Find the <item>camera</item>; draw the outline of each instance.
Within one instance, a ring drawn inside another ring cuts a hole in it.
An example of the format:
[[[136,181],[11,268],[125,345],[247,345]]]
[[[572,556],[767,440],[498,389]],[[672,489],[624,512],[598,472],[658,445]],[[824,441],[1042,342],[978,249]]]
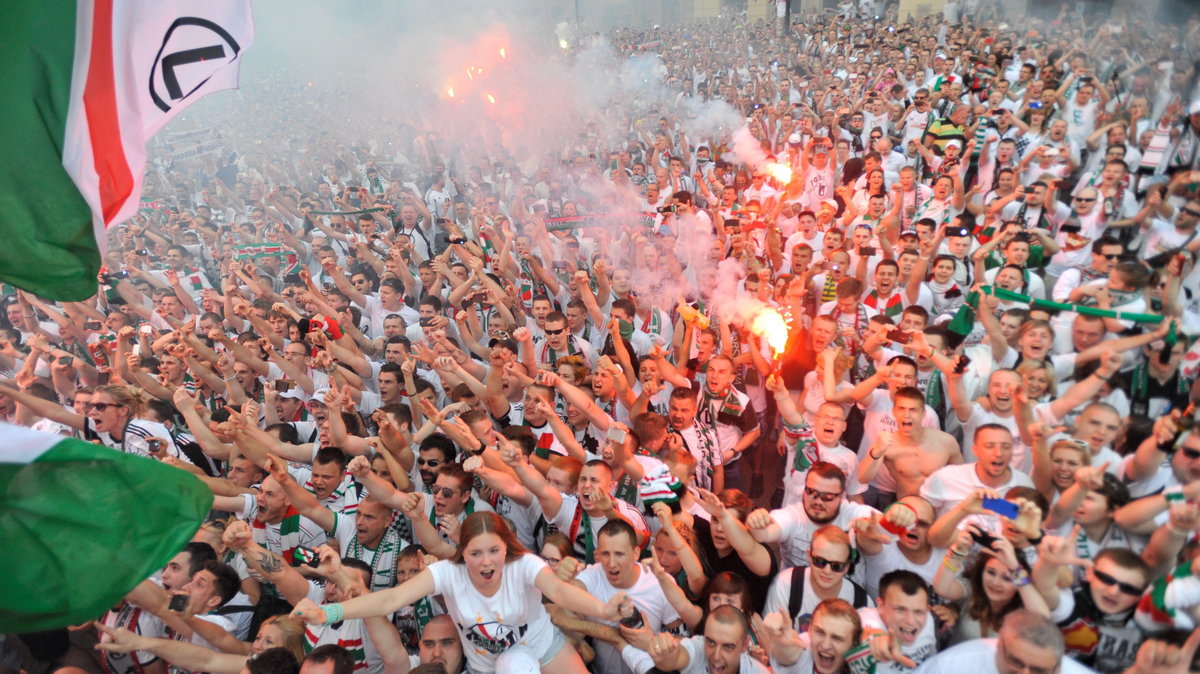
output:
[[[859,248],[859,255],[865,257],[870,257],[875,255],[878,250],[874,247],[868,246],[864,246]]]
[[[673,214],[678,212],[678,206],[674,204],[671,205],[658,207],[655,211],[661,214],[666,214],[671,213]]]
[[[887,337],[890,341],[901,344],[909,344],[912,340],[912,335],[898,327],[893,327],[887,332]]]
[[[958,227],[946,226],[945,230],[945,237],[965,237],[970,235],[969,229],[965,227]]]

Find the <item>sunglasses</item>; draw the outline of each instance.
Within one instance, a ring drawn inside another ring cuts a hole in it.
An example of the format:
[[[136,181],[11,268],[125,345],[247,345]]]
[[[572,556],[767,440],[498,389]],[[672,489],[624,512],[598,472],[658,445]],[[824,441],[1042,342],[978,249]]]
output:
[[[545,334],[550,335],[556,335],[560,334],[564,332],[566,328],[552,329],[548,328],[544,330]]]
[[[1093,567],[1092,571],[1095,578],[1101,583],[1106,586],[1116,586],[1122,593],[1134,596],[1141,596],[1146,589],[1134,585],[1118,581],[1108,574],[1098,571]]]
[[[1182,212],[1186,213],[1194,217],[1200,217],[1200,211],[1193,210],[1188,208],[1181,208]]]
[[[1104,258],[1108,260],[1115,260],[1120,258],[1120,254],[1098,254],[1099,256]]]
[[[1096,200],[1095,198],[1091,198],[1075,197],[1074,201],[1078,202],[1087,203],[1095,202]]]
[[[102,403],[89,403],[85,404],[85,409],[90,410],[95,410],[102,413],[106,411],[110,407],[118,408],[125,406],[119,403]]]
[[[1200,450],[1198,450],[1187,448],[1181,448],[1180,450],[1183,455],[1189,460],[1195,460],[1200,459]]]
[[[843,492],[832,493],[822,492],[805,486],[805,494],[810,498],[818,499],[824,502],[829,503],[833,502],[841,498]]]
[[[440,460],[426,460],[419,458],[416,459],[416,464],[422,466],[426,466],[432,468],[436,467],[442,463]]]
[[[461,490],[446,487],[440,488],[433,488],[433,494],[440,495],[444,498],[451,498],[457,495]]]
[[[831,570],[836,573],[841,573],[847,570],[849,566],[849,561],[843,561],[841,562],[828,560],[817,556],[811,556],[811,560],[814,567],[821,569],[829,568]]]

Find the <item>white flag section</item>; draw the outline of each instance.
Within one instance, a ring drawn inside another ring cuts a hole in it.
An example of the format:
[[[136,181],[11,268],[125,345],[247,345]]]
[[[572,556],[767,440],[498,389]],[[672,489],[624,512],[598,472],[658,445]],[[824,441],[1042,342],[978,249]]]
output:
[[[63,165],[91,207],[96,240],[103,254],[106,227],[122,222],[137,213],[148,140],[178,113],[207,93],[237,87],[239,63],[255,37],[250,0],[79,0],[71,94],[63,151]]]

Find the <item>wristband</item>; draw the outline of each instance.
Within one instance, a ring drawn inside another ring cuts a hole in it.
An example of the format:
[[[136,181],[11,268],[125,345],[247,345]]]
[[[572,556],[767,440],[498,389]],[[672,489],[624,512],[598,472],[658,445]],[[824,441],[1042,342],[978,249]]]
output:
[[[1177,484],[1176,486],[1170,487],[1164,490],[1163,494],[1167,502],[1169,503],[1185,501],[1186,497],[1183,492],[1183,487]]]
[[[1018,569],[1009,573],[1009,578],[1013,583],[1015,587],[1019,588],[1029,584],[1031,580],[1027,572],[1019,566]]]
[[[324,613],[327,625],[342,622],[344,615],[344,609],[341,603],[333,603],[320,606]]]

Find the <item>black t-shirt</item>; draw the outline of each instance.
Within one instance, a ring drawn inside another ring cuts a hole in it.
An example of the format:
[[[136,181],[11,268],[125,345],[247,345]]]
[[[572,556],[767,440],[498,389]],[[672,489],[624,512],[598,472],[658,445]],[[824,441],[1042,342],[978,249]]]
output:
[[[706,521],[701,525],[702,520],[697,517],[695,528],[697,539],[705,558],[705,565],[709,572],[709,578],[726,571],[737,574],[747,582],[753,606],[756,611],[762,612],[770,585],[779,570],[779,562],[775,552],[766,545],[771,561],[769,572],[766,576],[757,576],[751,572],[735,550],[730,550],[727,556],[721,557],[712,541],[711,532]]]

